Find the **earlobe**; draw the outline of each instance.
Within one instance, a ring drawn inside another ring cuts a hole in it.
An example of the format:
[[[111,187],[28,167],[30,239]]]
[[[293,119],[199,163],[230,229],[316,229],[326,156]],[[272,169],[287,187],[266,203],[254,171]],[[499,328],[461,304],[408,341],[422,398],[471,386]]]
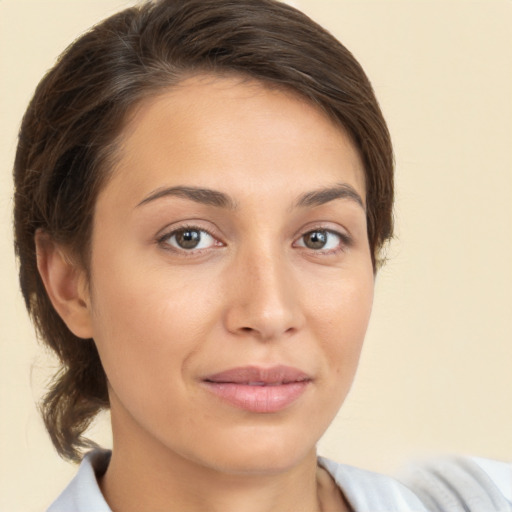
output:
[[[81,338],[93,338],[92,331],[90,301],[85,270],[72,259],[65,249],[56,244],[47,233],[37,230],[35,239],[38,270],[54,308],[70,330],[77,336]]]

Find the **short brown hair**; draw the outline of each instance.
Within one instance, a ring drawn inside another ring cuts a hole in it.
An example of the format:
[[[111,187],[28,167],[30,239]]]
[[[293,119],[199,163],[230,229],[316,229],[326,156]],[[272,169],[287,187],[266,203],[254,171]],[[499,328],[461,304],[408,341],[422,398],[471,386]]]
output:
[[[115,156],[115,144],[129,111],[142,98],[175,84],[194,73],[234,73],[253,78],[264,83],[293,90],[323,110],[350,135],[364,163],[366,187],[368,237],[375,270],[379,262],[379,251],[392,234],[393,168],[392,148],[388,131],[370,83],[361,67],[349,51],[330,34],[296,9],[274,0],[160,0],[124,10],[98,24],[69,47],[39,84],[23,119],[15,161],[15,244],[20,266],[20,283],[26,304],[40,337],[59,357],[61,366],[41,404],[42,414],[53,443],[61,457],[77,461],[81,456],[80,450],[93,444],[82,435],[98,411],[109,406],[106,377],[93,340],[81,340],[71,333],[52,306],[37,269],[34,234],[39,228],[71,251],[87,269],[95,200]]]

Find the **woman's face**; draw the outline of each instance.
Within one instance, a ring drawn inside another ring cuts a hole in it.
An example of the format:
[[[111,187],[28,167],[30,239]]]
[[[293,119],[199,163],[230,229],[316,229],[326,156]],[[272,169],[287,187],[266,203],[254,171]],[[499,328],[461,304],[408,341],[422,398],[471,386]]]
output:
[[[366,227],[363,165],[349,138],[322,113],[298,97],[251,81],[197,76],[140,105],[123,132],[120,156],[111,178],[98,197],[94,220],[89,303],[91,331],[108,377],[115,443],[173,456],[202,466],[236,472],[264,472],[290,468],[311,453],[345,398],[353,380],[372,304],[374,278]]]

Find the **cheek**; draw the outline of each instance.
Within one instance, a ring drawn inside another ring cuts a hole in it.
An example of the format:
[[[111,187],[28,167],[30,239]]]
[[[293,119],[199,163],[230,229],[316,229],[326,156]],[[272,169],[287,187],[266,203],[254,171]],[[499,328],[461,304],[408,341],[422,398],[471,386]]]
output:
[[[318,436],[322,435],[341,407],[352,385],[357,368],[362,347],[371,312],[373,297],[373,270],[369,270],[344,276],[339,273],[331,279],[324,281],[322,286],[318,286],[314,293],[309,292],[307,309],[309,310],[308,323],[315,341],[314,351],[319,357],[319,368],[317,385],[318,397],[309,416],[316,418],[319,424]]]
[[[330,280],[325,286],[309,298],[312,302],[310,310],[314,318],[312,322],[316,331],[316,338],[322,346],[323,351],[332,370],[342,378],[352,377],[356,369],[371,313],[374,287],[373,272],[369,270],[343,278]]]
[[[96,266],[94,277],[95,286],[92,293],[94,338],[109,380],[118,393],[120,386],[137,389],[142,397],[144,390],[162,391],[169,385],[171,374],[181,374],[192,356],[198,349],[218,316],[215,311],[216,305],[210,296],[208,287],[203,284],[208,281],[198,279],[193,283],[185,281],[175,274],[157,269],[131,271],[132,265],[117,264]]]

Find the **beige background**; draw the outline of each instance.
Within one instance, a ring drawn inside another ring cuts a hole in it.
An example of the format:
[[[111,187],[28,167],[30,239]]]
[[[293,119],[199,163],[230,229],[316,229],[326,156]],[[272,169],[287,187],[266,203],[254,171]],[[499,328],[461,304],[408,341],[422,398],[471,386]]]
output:
[[[394,138],[397,166],[397,238],[390,250],[390,262],[378,277],[374,313],[356,384],[338,418],[320,444],[320,452],[343,462],[381,471],[391,471],[411,458],[446,452],[459,452],[512,460],[512,30],[512,2],[508,0],[463,1],[303,0],[295,3],[330,30],[358,57],[372,80]],[[42,510],[59,493],[76,469],[57,458],[34,407],[53,364],[35,340],[18,291],[11,232],[11,169],[19,120],[38,80],[63,48],[91,24],[131,2],[116,0],[87,1],[81,0],[0,0],[0,378],[0,511],[23,512]],[[105,419],[94,428],[96,438],[109,444]]]

